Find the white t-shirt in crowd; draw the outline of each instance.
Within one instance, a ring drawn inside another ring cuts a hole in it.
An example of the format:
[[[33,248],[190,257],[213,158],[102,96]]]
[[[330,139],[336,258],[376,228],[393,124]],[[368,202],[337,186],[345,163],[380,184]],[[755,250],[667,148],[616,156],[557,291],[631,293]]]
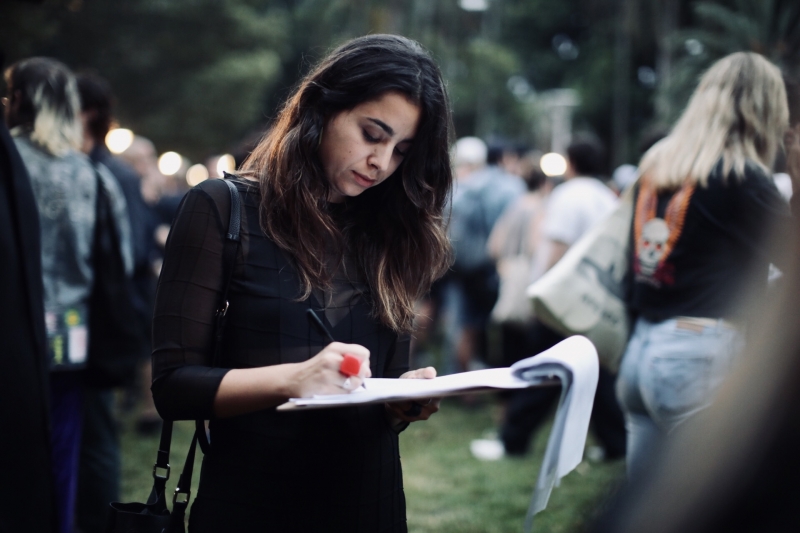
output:
[[[619,201],[616,195],[605,185],[597,179],[584,177],[576,177],[566,181],[554,188],[548,200],[545,217],[543,224],[543,237],[549,240],[561,242],[571,246],[589,229],[609,215],[617,205]]]
[[[784,173],[779,173],[773,175],[774,182],[778,190],[781,195],[787,202],[790,201],[793,194],[793,187],[791,178],[788,174]]]

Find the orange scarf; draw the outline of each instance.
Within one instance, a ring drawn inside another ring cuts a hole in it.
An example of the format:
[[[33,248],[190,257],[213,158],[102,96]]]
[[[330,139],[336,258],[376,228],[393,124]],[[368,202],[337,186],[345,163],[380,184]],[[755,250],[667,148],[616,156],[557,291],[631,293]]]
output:
[[[652,277],[656,279],[662,278],[662,266],[671,253],[682,232],[689,203],[695,189],[695,184],[687,181],[673,194],[668,203],[664,218],[669,234]],[[634,220],[634,244],[637,264],[641,253],[643,227],[655,218],[658,202],[658,191],[645,176],[640,181],[640,187],[636,205]]]

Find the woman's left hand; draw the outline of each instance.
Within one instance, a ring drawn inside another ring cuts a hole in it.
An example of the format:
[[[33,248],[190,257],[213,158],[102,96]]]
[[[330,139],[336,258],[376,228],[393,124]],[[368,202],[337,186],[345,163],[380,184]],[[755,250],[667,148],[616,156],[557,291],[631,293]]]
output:
[[[407,422],[412,422],[422,420],[427,420],[430,416],[438,411],[441,399],[439,398],[429,398],[400,402],[386,403],[387,409],[391,415],[400,420]],[[431,366],[403,373],[398,379],[431,379],[436,377],[436,370]]]

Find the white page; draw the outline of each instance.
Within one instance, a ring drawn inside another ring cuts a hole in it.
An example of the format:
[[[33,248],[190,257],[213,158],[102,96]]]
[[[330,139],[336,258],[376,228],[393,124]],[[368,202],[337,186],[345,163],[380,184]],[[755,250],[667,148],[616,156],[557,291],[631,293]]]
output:
[[[516,371],[526,368],[534,368],[543,364],[554,363],[565,367],[572,373],[573,381],[571,388],[572,398],[567,408],[565,429],[559,455],[558,478],[563,477],[577,466],[582,460],[599,374],[599,364],[595,346],[584,336],[573,336],[536,356],[515,363],[511,368]]]
[[[480,389],[515,389],[528,387],[530,384],[514,376],[510,368],[494,368],[454,374],[428,379],[402,379],[366,378],[364,387],[357,389],[350,393],[335,395],[319,395],[309,398],[294,398],[277,409],[286,410],[296,407],[337,406],[392,401],[445,396],[462,391]]]

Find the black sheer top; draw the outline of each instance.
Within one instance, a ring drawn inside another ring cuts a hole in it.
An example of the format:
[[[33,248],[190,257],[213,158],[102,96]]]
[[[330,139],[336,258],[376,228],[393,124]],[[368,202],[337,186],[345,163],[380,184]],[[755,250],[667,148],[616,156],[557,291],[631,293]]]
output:
[[[212,419],[212,407],[217,388],[229,368],[245,368],[305,361],[317,353],[328,343],[307,320],[306,309],[315,309],[337,341],[362,344],[370,349],[372,377],[397,377],[408,369],[408,344],[402,341],[398,350],[396,336],[372,317],[367,286],[361,282],[353,267],[337,269],[332,292],[314,290],[308,299],[297,303],[299,280],[289,258],[260,230],[258,214],[259,191],[257,185],[242,181],[235,181],[243,202],[241,244],[228,295],[230,307],[219,368],[211,368],[214,316],[220,301],[222,286],[222,251],[230,208],[229,191],[222,183],[209,180],[188,192],[170,234],[158,288],[153,331],[154,396],[160,412],[167,419]]]
[[[331,292],[315,291],[305,300],[297,301],[301,286],[291,259],[264,234],[259,225],[259,187],[254,183],[235,179],[242,201],[241,243],[228,294],[229,309],[219,366],[211,367],[214,316],[220,300],[222,287],[222,251],[230,210],[229,189],[218,180],[207,180],[187,193],[168,239],[155,307],[153,337],[153,395],[160,414],[167,419],[213,418],[212,407],[220,383],[228,369],[301,362],[313,357],[328,343],[307,319],[306,311],[313,308],[337,341],[365,345],[369,350],[373,377],[398,377],[408,368],[408,343],[373,318],[370,293],[346,257],[336,272]],[[405,530],[405,510],[397,437],[386,418],[382,404],[302,412],[277,412],[274,408],[210,422],[212,453],[205,457],[199,494],[192,513],[199,507],[204,512],[226,504],[249,505],[256,515],[269,515],[272,527],[285,519],[289,531],[334,530],[336,515],[347,521],[346,531]],[[347,214],[334,212],[335,220]]]

